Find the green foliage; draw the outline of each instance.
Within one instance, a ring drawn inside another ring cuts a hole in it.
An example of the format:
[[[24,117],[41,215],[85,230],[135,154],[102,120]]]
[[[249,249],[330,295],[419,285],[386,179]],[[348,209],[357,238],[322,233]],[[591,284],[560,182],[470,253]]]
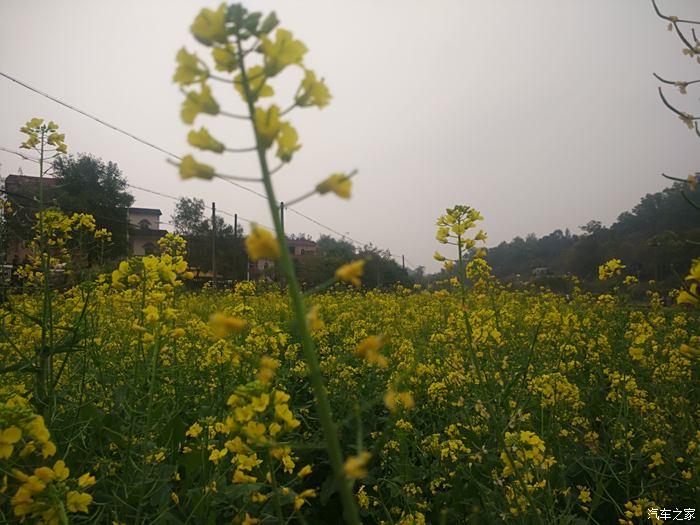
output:
[[[205,215],[206,205],[203,199],[186,197],[182,197],[177,200],[172,218],[172,222],[176,233],[185,237],[200,234],[206,227],[206,219]]]
[[[700,248],[691,241],[700,241],[700,229],[697,225],[697,211],[687,204],[681,192],[684,188],[683,184],[677,183],[661,192],[646,195],[631,211],[620,214],[615,223],[609,227],[603,227],[599,221],[591,221],[581,228],[584,234],[574,235],[557,230],[541,238],[531,235],[524,239],[517,237],[510,242],[501,244],[489,250],[487,258],[497,276],[503,279],[512,279],[517,273],[524,279],[530,279],[533,268],[546,267],[555,275],[574,274],[593,284],[597,279],[597,267],[611,258],[621,258],[628,267],[628,273],[636,276],[640,281],[653,280],[662,283],[665,289],[677,287],[680,280],[678,276],[684,273],[692,260],[700,255]],[[689,199],[700,200],[700,189],[687,192]]]
[[[208,273],[212,268],[212,228],[211,217],[206,215],[207,208],[205,202],[198,198],[181,197],[177,202],[172,218],[176,233],[184,237],[188,245],[188,261],[192,267]],[[243,235],[242,228],[238,226],[238,231],[234,233],[234,226],[227,224],[220,215],[216,215],[216,272],[225,279],[241,280],[246,278],[246,255],[243,243]]]
[[[362,283],[364,288],[391,288],[398,283],[408,287],[413,281],[408,274],[394,259],[388,251],[369,245],[357,250],[353,244],[344,240],[338,240],[326,235],[321,235],[317,242],[317,253],[305,255],[295,260],[295,267],[300,280],[306,288],[313,288],[333,278],[337,269],[341,266],[355,260],[362,259],[367,260],[364,269],[364,277]]]
[[[65,213],[83,212],[94,216],[97,228],[104,228],[113,233],[112,244],[106,248],[106,257],[126,256],[128,250],[127,239],[127,220],[128,208],[134,203],[134,198],[128,191],[127,181],[116,164],[112,162],[105,162],[98,158],[87,154],[81,154],[76,157],[59,157],[54,163],[56,185],[49,191],[49,196]],[[96,260],[97,252],[93,251],[90,255],[92,261]]]

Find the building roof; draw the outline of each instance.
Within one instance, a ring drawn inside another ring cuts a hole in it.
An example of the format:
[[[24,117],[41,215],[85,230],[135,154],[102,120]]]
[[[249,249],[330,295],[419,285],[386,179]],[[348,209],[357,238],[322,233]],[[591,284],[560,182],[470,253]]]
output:
[[[40,177],[34,176],[18,175],[10,174],[5,179],[5,189],[9,192],[18,192],[27,191],[27,190],[33,194],[38,192]],[[57,180],[50,177],[43,177],[43,184],[47,187],[55,187],[57,184]]]
[[[291,246],[316,246],[316,242],[308,239],[287,239],[287,244]]]
[[[129,212],[148,214],[151,214],[161,216],[162,214],[161,210],[159,209],[147,208],[133,207],[129,207]]]

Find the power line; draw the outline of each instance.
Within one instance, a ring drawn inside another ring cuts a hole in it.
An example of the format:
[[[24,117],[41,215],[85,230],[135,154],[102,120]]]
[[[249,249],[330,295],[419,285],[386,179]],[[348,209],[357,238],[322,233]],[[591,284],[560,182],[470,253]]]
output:
[[[359,246],[364,246],[364,244],[352,238],[345,234],[343,234],[327,226],[304,214],[294,209],[285,206],[285,209],[294,213],[304,218],[309,221],[318,225],[345,239],[349,240],[353,243]]]
[[[51,95],[27,84],[1,71],[0,75],[15,83],[48,99],[95,121],[111,129],[127,136],[134,140],[175,158],[182,160],[179,156],[159,146],[140,138],[135,135],[88,113]]]
[[[179,201],[179,198],[159,191],[146,188],[128,183],[126,183],[126,186],[137,190],[142,191],[175,201]],[[219,209],[219,213],[233,218],[237,217],[245,222],[250,223],[256,222],[239,215],[229,212],[225,210]],[[14,151],[0,146],[0,150],[15,154],[33,162],[39,162],[38,160],[33,158],[24,156],[19,152]],[[162,220],[159,222],[173,226],[175,225],[168,221]],[[272,230],[272,228],[261,224],[259,225],[267,229]],[[8,194],[7,192],[3,192]]]
[[[40,162],[40,159],[26,155],[21,152],[2,147],[0,147],[0,150],[3,151],[16,155],[22,158],[22,159],[38,163]]]
[[[60,105],[61,105],[134,140],[140,143],[179,160],[183,158],[172,152],[153,143],[139,137],[119,127],[109,123],[93,115],[32,86],[6,73],[0,71],[0,75],[17,84]],[[292,208],[286,208],[309,221],[343,238],[347,238],[357,245],[363,246],[364,244],[336,231],[332,228]],[[216,175],[217,178],[266,200],[266,196],[249,188],[224,177]],[[149,192],[157,194],[157,192],[140,188],[134,188]],[[221,211],[219,212],[233,217],[231,213]],[[241,217],[242,220],[250,223],[250,221]]]
[[[127,183],[128,187],[156,195],[176,201],[180,200],[181,198],[170,195],[154,190],[134,185]],[[217,209],[217,213],[221,214],[226,215],[232,218],[238,217],[238,219],[242,220],[250,224],[250,223],[257,222],[244,217],[239,214],[235,214],[221,209]],[[272,231],[272,228],[258,223],[261,226]]]

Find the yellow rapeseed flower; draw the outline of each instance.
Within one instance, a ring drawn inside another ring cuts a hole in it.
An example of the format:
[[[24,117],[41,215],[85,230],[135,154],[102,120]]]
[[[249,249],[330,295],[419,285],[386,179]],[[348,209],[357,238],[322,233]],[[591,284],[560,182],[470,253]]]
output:
[[[191,130],[188,135],[188,143],[193,146],[203,150],[207,150],[222,154],[225,148],[224,144],[215,139],[206,128],[203,127],[198,131]]]
[[[689,273],[686,277],[685,279],[688,280],[700,281],[700,259],[695,259],[697,260],[694,260]]]
[[[187,124],[192,124],[196,116],[200,113],[214,115],[218,114],[220,109],[218,104],[211,94],[211,89],[205,83],[201,83],[201,92],[191,91],[186,93],[186,97],[182,104],[181,113],[181,119]]]
[[[206,8],[202,9],[195,19],[190,28],[193,35],[198,41],[205,45],[210,46],[214,43],[227,43],[227,35],[225,26],[226,16],[226,4],[222,3],[216,11]]]
[[[365,260],[358,260],[345,264],[336,270],[335,277],[341,281],[350,283],[358,287],[362,284],[360,278],[363,275]]]
[[[612,277],[620,274],[621,272],[626,266],[622,264],[620,259],[612,259],[599,266],[599,280],[603,281]]]
[[[69,512],[79,512],[88,513],[88,507],[92,502],[93,497],[89,494],[75,491],[68,491],[66,498],[66,507]]]
[[[316,190],[321,196],[331,191],[342,198],[349,199],[351,196],[352,183],[350,178],[347,174],[337,173],[331,175],[316,186]]]
[[[189,52],[183,47],[178,52],[176,56],[177,66],[176,71],[173,77],[173,81],[183,86],[197,82],[201,82],[207,79],[209,74],[207,70],[201,63],[195,54]]]
[[[182,160],[179,166],[179,174],[182,179],[197,178],[206,179],[208,180],[213,178],[215,174],[214,168],[208,165],[199,163],[194,159],[192,155],[186,155]]]
[[[345,462],[344,467],[344,473],[348,479],[353,480],[360,479],[366,477],[368,472],[366,466],[372,454],[367,451],[362,451],[357,455],[348,457]]]
[[[233,332],[239,333],[244,329],[247,324],[245,320],[236,317],[230,316],[218,312],[211,315],[209,322],[209,325],[215,338],[220,339],[227,336]]]
[[[277,136],[277,141],[278,149],[276,155],[284,162],[288,162],[291,160],[293,153],[297,151],[301,148],[301,144],[298,143],[298,134],[294,127],[284,121],[281,125],[279,134]]]
[[[415,404],[414,398],[410,392],[397,392],[392,389],[388,389],[384,397],[384,404],[392,412],[396,411],[399,407],[403,407],[407,409],[411,409],[414,408]]]
[[[96,480],[94,476],[93,476],[88,472],[79,477],[78,482],[79,487],[82,488],[87,488],[95,484]]]
[[[212,57],[215,63],[215,68],[220,71],[231,72],[238,68],[238,63],[236,55],[233,49],[228,44],[224,47],[216,47],[212,49]]]
[[[258,479],[254,476],[246,475],[242,470],[238,469],[234,473],[232,480],[233,484],[255,483]]]
[[[54,479],[59,481],[63,481],[67,479],[70,474],[70,470],[65,466],[65,462],[63,460],[59,460],[55,462],[53,469],[54,475]]]
[[[269,76],[275,76],[289,65],[302,63],[303,57],[307,50],[306,46],[300,40],[294,40],[291,32],[283,29],[277,29],[274,42],[265,36],[261,40],[260,48],[265,57],[265,73]]]
[[[259,66],[254,66],[247,70],[247,78],[252,97],[254,101],[262,97],[270,97],[274,95],[274,89],[268,84],[266,84],[267,77],[262,67],[258,65]],[[234,78],[234,86],[245,102],[247,101],[243,84],[243,76],[241,72]]]
[[[685,304],[696,305],[698,302],[698,297],[697,284],[693,283],[688,290],[682,290],[679,294],[676,300],[678,304]]]
[[[302,469],[301,468],[297,474],[298,478],[302,478],[311,474],[312,472],[312,467],[309,465],[305,465]]]
[[[260,520],[256,518],[252,517],[246,512],[244,520],[241,523],[241,525],[254,525],[258,524]]]
[[[273,260],[279,259],[280,254],[280,250],[278,241],[271,232],[253,223],[251,233],[246,239],[245,243],[248,254],[251,260],[255,261],[262,258]]]
[[[307,69],[305,72],[305,76],[301,83],[300,94],[296,100],[297,105],[304,107],[316,105],[317,107],[322,108],[328,104],[331,98],[330,93],[323,79],[317,80],[314,72]]]
[[[14,445],[16,443],[20,440],[22,434],[21,429],[15,426],[11,426],[4,430],[0,431],[0,459],[6,459],[10,457],[13,451]]]
[[[254,121],[259,143],[265,149],[269,148],[277,137],[280,132],[282,127],[282,123],[279,118],[280,111],[278,106],[272,105],[267,110],[257,107],[255,110]]]
[[[695,348],[690,346],[686,344],[681,344],[679,350],[680,353],[685,357],[691,359],[700,359],[700,349]]]
[[[369,336],[360,342],[354,350],[355,355],[365,358],[370,363],[378,365],[381,368],[386,368],[388,364],[388,360],[380,352],[384,340],[383,336]]]
[[[203,430],[201,425],[197,422],[193,423],[186,432],[186,436],[190,436],[194,438],[196,438],[202,431]]]
[[[313,305],[307,314],[307,321],[308,327],[310,332],[316,332],[324,328],[324,323],[319,313],[319,305]]]

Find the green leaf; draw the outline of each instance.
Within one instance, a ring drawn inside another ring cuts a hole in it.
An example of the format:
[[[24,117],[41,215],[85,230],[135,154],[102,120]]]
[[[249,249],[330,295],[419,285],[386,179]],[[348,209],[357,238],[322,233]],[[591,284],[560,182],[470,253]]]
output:
[[[237,27],[241,27],[245,18],[247,11],[242,5],[238,4],[232,4],[229,8],[227,15],[227,19],[233,23]]]
[[[335,477],[331,474],[326,478],[321,487],[320,496],[320,501],[322,505],[326,504],[334,494],[338,492],[337,485],[335,481]]]
[[[272,31],[280,23],[276,16],[276,14],[274,11],[269,13],[262,23],[259,29],[259,35],[265,35]]]
[[[258,12],[255,12],[250,14],[246,17],[242,26],[246,29],[251,33],[257,35],[259,30],[257,29],[262,13]]]

